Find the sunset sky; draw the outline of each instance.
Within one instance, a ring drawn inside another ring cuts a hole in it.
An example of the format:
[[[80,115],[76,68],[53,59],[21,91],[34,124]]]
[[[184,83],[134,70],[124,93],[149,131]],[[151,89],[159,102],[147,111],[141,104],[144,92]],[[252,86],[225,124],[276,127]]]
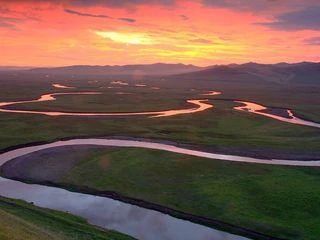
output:
[[[166,0],[152,1],[142,0],[120,1],[85,0],[79,1],[57,0],[48,1],[10,0],[4,1],[0,0],[0,66],[57,66],[81,64],[97,65],[151,63],[160,62],[193,64],[202,66],[216,64],[239,63],[253,61],[262,63],[312,61],[320,61],[320,0],[216,0],[182,1]]]

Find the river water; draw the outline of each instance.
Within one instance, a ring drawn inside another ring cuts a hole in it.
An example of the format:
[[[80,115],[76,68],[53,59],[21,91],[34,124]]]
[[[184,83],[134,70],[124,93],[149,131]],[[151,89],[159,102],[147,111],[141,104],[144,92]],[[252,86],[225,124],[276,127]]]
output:
[[[89,223],[108,229],[115,230],[119,232],[124,233],[139,239],[147,240],[181,240],[244,240],[249,238],[239,236],[183,220],[158,212],[108,198],[87,194],[72,192],[63,189],[34,184],[28,184],[0,177],[0,195],[6,197],[24,200],[28,202],[32,202],[37,206],[61,211],[65,211],[87,219]],[[90,145],[132,147],[138,147],[158,149],[164,149],[168,151],[181,152],[194,155],[197,151],[180,148],[164,144],[137,141],[106,139],[73,139],[75,140],[60,141],[52,143],[29,147],[25,147],[7,152],[0,155],[0,166],[11,159],[41,150],[60,146],[90,144]]]
[[[69,93],[57,93],[45,94],[41,96],[37,99],[24,101],[4,102],[0,102],[0,112],[12,113],[35,114],[45,115],[52,116],[129,116],[148,115],[151,117],[166,117],[184,114],[189,114],[204,111],[208,109],[213,107],[213,105],[205,102],[208,100],[187,100],[186,102],[190,104],[195,105],[195,107],[182,109],[172,110],[157,111],[139,112],[105,113],[93,113],[71,112],[49,111],[26,110],[12,109],[8,109],[3,107],[20,104],[40,102],[50,101],[54,101],[56,100],[55,96],[68,95],[89,95],[102,94],[99,92],[71,92]]]

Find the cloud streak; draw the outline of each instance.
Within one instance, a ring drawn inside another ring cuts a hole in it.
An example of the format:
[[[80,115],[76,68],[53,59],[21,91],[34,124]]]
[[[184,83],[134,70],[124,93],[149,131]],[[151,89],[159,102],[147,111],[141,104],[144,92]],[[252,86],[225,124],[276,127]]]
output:
[[[314,37],[305,39],[303,42],[307,45],[319,45],[320,47],[320,36],[318,37]]]
[[[64,10],[66,13],[75,15],[83,17],[101,18],[106,19],[114,19],[125,22],[132,23],[136,22],[136,20],[132,18],[123,17],[117,18],[112,17],[107,15],[100,14],[96,14],[81,12],[69,9],[64,9]]]
[[[114,8],[134,8],[141,5],[152,5],[171,6],[175,4],[175,0],[13,0],[7,1],[9,0],[0,0],[0,4],[11,3],[15,4],[16,3],[40,4],[42,3],[56,5],[70,6],[79,7],[92,7],[96,6]]]
[[[208,7],[228,8],[233,10],[242,11],[259,11],[273,6],[278,2],[275,0],[248,0],[244,1],[234,0],[202,0],[203,4]]]
[[[4,17],[0,16],[0,28],[6,28],[16,30],[16,24],[22,21],[22,20],[18,18],[8,17]]]
[[[180,17],[180,18],[185,21],[189,20],[189,17],[185,15],[182,14],[178,16]]]
[[[69,9],[65,9],[63,10],[67,13],[76,15],[81,16],[87,17],[102,18],[112,19],[113,18],[107,15],[97,14],[86,13],[73,10]]]
[[[136,20],[131,18],[117,18],[118,20],[131,23],[136,22]]]
[[[280,30],[294,31],[297,30],[320,30],[320,6],[312,6],[314,7],[310,7],[295,11],[285,13],[278,16],[277,15],[275,20],[271,22],[267,22],[257,23],[259,25],[266,26],[273,29]]]
[[[70,4],[74,6],[86,7],[93,6],[103,6],[107,7],[120,8],[135,7],[139,5],[147,5],[145,4],[152,5],[162,5],[167,6],[175,4],[175,0],[119,0],[91,0],[72,0],[74,1],[69,1]]]
[[[298,0],[242,0],[202,0],[202,4],[207,7],[220,8],[224,8],[229,9],[235,11],[246,11],[254,13],[261,12],[269,11],[270,13],[274,12],[285,11],[291,11],[308,7],[313,6],[319,6],[319,0],[304,0],[306,1]]]
[[[207,39],[200,38],[196,38],[196,39],[189,40],[189,42],[196,43],[204,44],[208,44],[212,43],[212,41]]]

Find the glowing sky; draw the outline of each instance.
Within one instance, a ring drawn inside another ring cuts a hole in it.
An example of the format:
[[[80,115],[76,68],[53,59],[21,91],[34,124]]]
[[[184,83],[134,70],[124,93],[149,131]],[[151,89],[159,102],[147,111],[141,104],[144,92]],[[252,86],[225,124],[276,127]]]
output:
[[[311,61],[320,61],[320,1],[316,0],[201,0],[195,1],[153,0],[109,0],[82,0],[78,1],[66,0],[5,0],[0,0],[0,65],[9,66],[56,66],[80,64],[100,65],[113,64],[128,64],[161,62],[174,63],[180,62],[189,64],[206,65],[230,63],[240,63],[252,61],[264,63]]]

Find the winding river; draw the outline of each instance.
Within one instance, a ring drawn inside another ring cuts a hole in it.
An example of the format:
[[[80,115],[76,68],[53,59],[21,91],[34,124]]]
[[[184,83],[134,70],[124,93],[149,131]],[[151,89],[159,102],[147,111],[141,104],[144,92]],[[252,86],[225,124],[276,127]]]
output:
[[[210,96],[221,95],[222,93],[223,92],[215,91],[209,91],[209,92],[201,94],[201,95]]]
[[[43,94],[40,98],[33,100],[22,101],[6,102],[0,102],[0,112],[11,113],[36,114],[51,116],[137,116],[141,115],[148,116],[152,118],[161,117],[168,117],[177,115],[197,113],[198,112],[204,111],[213,107],[213,105],[208,103],[208,99],[192,100],[186,100],[187,103],[195,105],[197,107],[192,108],[172,110],[157,111],[135,112],[115,112],[117,113],[101,112],[102,113],[94,112],[91,113],[87,112],[73,112],[51,111],[24,110],[14,109],[9,109],[4,107],[20,104],[49,101],[53,101],[56,100],[55,96],[64,95],[82,95],[103,94],[100,92],[70,92],[68,93],[59,93]],[[241,106],[237,106],[232,108],[239,111],[243,111],[260,115],[288,123],[307,126],[313,127],[320,128],[320,124],[315,122],[304,120],[295,116],[291,110],[287,109],[288,117],[285,117],[269,113],[262,112],[268,108],[256,103],[246,101],[230,100],[224,100],[244,104]],[[210,91],[200,95],[213,96],[222,94],[222,92],[216,91]],[[58,84],[53,84],[54,87],[61,88],[73,88]],[[114,81],[110,84],[118,84],[123,85],[128,84],[121,81]],[[131,93],[117,92],[116,95],[127,94]]]
[[[67,89],[73,89],[74,87],[67,86],[60,84],[52,84],[52,86],[56,88]]]
[[[194,150],[186,148],[178,147],[174,145],[167,144],[154,142],[144,141],[115,139],[93,138],[89,138],[87,139],[74,139],[70,140],[58,141],[51,143],[34,146],[30,147],[26,147],[0,154],[0,166],[4,163],[16,157],[31,153],[37,151],[50,148],[56,147],[78,145],[92,145],[103,146],[126,147],[131,147],[160,150],[177,153],[206,158],[211,159],[228,161],[241,162],[252,163],[265,164],[276,165],[305,166],[309,166],[320,167],[320,159],[308,160],[309,161],[295,160],[273,159],[266,159],[224,154],[220,154],[209,152]]]
[[[49,111],[26,110],[10,109],[3,108],[5,107],[19,104],[28,103],[42,102],[47,101],[52,101],[56,100],[55,96],[68,95],[87,95],[102,94],[99,92],[70,92],[68,93],[59,93],[43,94],[40,98],[33,100],[22,101],[6,102],[0,102],[0,112],[13,113],[36,114],[40,114],[50,116],[129,116],[146,115],[150,115],[150,117],[166,117],[184,114],[196,113],[213,107],[213,105],[204,102],[208,100],[189,100],[185,101],[196,106],[195,108],[182,109],[174,110],[156,111],[142,112],[104,113],[91,113],[71,112]]]
[[[315,122],[304,120],[299,118],[295,116],[294,115],[292,111],[288,109],[285,111],[288,113],[288,117],[289,118],[276,115],[270,113],[262,112],[268,108],[259,104],[245,101],[235,101],[236,103],[240,103],[244,105],[235,107],[233,108],[236,110],[244,111],[260,115],[278,120],[284,122],[301,125],[309,126],[313,127],[320,128],[320,124]]]

